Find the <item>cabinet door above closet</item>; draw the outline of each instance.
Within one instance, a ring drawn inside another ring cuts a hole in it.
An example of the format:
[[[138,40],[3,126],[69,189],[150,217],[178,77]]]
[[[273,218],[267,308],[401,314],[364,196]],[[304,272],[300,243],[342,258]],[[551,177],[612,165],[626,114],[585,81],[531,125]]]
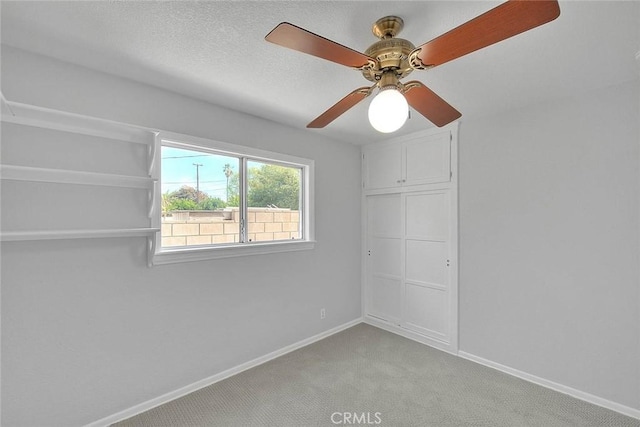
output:
[[[370,189],[376,189],[393,188],[401,186],[402,181],[402,147],[398,144],[382,144],[369,147],[363,150],[363,165],[365,184],[365,188]]]
[[[451,131],[445,131],[428,135],[413,135],[388,142],[368,146],[363,149],[363,158],[364,186],[365,190],[394,189],[404,187],[445,182],[449,182],[451,178]]]

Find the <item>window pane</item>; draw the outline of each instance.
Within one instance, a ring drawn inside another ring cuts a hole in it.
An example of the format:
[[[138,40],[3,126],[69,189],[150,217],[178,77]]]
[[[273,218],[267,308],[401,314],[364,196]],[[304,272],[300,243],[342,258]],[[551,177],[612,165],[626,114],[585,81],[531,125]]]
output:
[[[301,239],[301,214],[300,210],[301,202],[301,185],[302,169],[254,161],[247,161],[247,204],[248,208],[247,219],[248,226],[247,235],[247,241],[265,241]]]
[[[239,242],[239,187],[238,182],[239,158],[225,156],[206,152],[168,146],[162,146],[161,182],[162,202],[162,232],[161,247],[195,246]]]

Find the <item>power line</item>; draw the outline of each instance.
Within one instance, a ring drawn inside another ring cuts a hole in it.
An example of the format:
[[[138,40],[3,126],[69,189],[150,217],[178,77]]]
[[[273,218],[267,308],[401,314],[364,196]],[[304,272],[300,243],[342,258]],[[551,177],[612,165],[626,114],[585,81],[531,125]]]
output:
[[[174,182],[162,181],[162,184],[192,184],[196,182],[194,181],[176,181]],[[224,183],[225,181],[226,180],[222,180],[204,181],[200,180],[200,183]]]
[[[163,161],[165,159],[177,159],[184,158],[203,157],[212,157],[212,155],[208,154],[203,154],[201,155],[192,155],[178,156],[174,156],[162,157]]]

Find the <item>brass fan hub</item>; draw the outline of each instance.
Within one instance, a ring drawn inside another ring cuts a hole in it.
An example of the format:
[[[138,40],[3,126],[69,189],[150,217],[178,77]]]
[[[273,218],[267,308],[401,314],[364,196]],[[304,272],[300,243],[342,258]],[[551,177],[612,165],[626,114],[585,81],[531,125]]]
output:
[[[376,60],[378,64],[377,69],[367,69],[363,70],[363,76],[370,81],[377,81],[381,78],[382,74],[388,71],[394,71],[399,79],[407,76],[413,69],[408,59],[411,52],[415,50],[415,46],[410,42],[404,39],[395,38],[390,38],[382,39],[370,46],[365,52],[366,55]]]
[[[409,55],[415,50],[415,46],[407,40],[395,37],[402,30],[404,23],[400,17],[394,16],[386,16],[376,21],[372,29],[373,34],[381,40],[373,44],[365,51],[366,55],[376,60],[376,67],[368,67],[362,70],[363,76],[367,79],[374,82],[378,82],[382,79],[383,75],[392,73],[400,79],[408,75],[413,69],[409,61]]]

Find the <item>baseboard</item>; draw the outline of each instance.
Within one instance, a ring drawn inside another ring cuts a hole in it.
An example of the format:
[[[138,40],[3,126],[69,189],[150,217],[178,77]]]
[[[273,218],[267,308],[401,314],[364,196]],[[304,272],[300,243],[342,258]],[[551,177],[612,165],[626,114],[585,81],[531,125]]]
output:
[[[419,335],[388,324],[368,316],[353,320],[255,359],[178,389],[86,425],[85,427],[106,427],[112,424],[134,416],[198,390],[281,356],[306,346],[363,322],[413,340],[453,354],[448,348]],[[640,410],[636,409],[545,379],[483,358],[463,351],[458,351],[457,356],[553,390],[602,407],[609,409],[636,419],[640,419]]]
[[[449,343],[428,337],[420,334],[400,327],[370,316],[364,316],[364,323],[368,324],[387,331],[401,336],[431,347],[441,350],[450,354],[457,355],[456,348]]]
[[[640,420],[640,410],[629,407],[588,393],[524,372],[463,351],[459,351],[458,356],[474,362],[497,370],[502,372],[553,390],[602,407]]]
[[[105,427],[115,423],[134,416],[181,397],[254,367],[258,366],[276,358],[306,346],[356,325],[362,323],[362,317],[338,326],[275,351],[219,373],[198,381],[186,386],[129,408],[86,425],[85,427]]]

